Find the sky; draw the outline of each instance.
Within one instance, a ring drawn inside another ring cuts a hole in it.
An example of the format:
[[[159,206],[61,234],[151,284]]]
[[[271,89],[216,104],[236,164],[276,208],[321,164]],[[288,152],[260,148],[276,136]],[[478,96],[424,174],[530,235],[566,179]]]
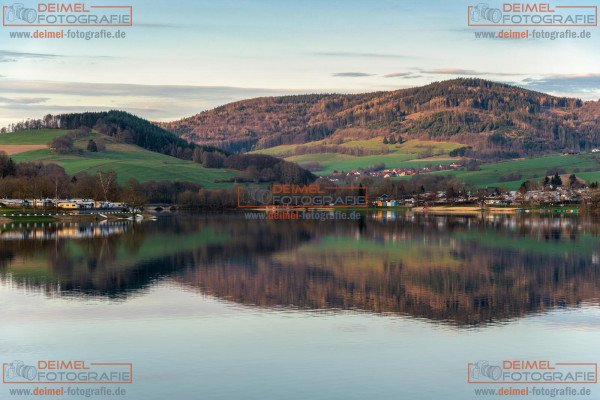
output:
[[[133,5],[133,26],[109,29],[112,33],[120,29],[127,34],[123,39],[38,39],[10,38],[10,32],[30,31],[34,28],[0,27],[0,126],[28,118],[38,118],[48,113],[94,110],[122,109],[152,120],[167,121],[182,118],[232,101],[260,96],[325,92],[350,93],[398,89],[423,85],[431,82],[469,76],[516,84],[534,90],[595,100],[600,99],[600,76],[599,27],[588,28],[592,38],[548,40],[477,39],[473,32],[488,29],[467,27],[468,7],[482,1],[351,0],[251,1],[134,0],[113,2],[94,0],[85,5]],[[18,0],[27,7],[37,7],[38,1]]]

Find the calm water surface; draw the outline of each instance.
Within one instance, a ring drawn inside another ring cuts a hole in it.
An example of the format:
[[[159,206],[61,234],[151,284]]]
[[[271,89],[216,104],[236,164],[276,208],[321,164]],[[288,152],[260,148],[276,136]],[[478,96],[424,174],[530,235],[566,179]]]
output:
[[[241,214],[166,217],[154,222],[117,221],[98,224],[7,225],[0,231],[0,351],[2,362],[46,360],[88,360],[133,363],[133,384],[127,386],[127,399],[478,399],[467,379],[467,363],[480,360],[537,359],[564,362],[599,362],[600,354],[600,220],[576,217],[489,216],[446,216],[383,213],[366,215],[361,221],[246,221]],[[0,398],[11,398],[8,385],[0,386]]]

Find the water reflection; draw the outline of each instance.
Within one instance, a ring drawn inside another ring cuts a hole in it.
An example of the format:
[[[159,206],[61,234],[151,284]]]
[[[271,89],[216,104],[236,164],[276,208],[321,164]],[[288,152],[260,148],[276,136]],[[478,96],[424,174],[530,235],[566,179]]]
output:
[[[7,229],[0,232],[0,278],[29,290],[41,289],[54,296],[95,296],[124,299],[163,280],[170,280],[188,288],[242,304],[263,307],[289,307],[322,310],[351,309],[377,313],[393,313],[464,326],[502,322],[534,312],[598,302],[600,290],[600,226],[595,219],[576,217],[495,215],[491,216],[450,216],[396,213],[388,215],[374,213],[359,221],[247,221],[240,215],[222,215],[188,216],[138,224],[128,221],[109,222],[102,224],[55,224]]]

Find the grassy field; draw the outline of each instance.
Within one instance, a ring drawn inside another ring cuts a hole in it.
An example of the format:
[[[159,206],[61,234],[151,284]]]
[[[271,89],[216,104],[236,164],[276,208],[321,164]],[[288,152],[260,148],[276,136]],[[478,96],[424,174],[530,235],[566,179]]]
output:
[[[337,171],[348,171],[367,167],[382,163],[388,168],[416,168],[428,165],[447,164],[452,163],[455,158],[448,157],[448,152],[463,145],[456,143],[410,140],[400,144],[393,144],[384,145],[381,138],[365,140],[349,140],[339,146],[351,148],[356,147],[369,150],[378,150],[385,146],[390,153],[378,155],[371,155],[358,157],[339,153],[320,153],[295,155],[295,149],[299,146],[311,147],[325,144],[324,140],[301,145],[286,145],[258,151],[253,153],[266,154],[283,157],[288,161],[292,161],[301,165],[308,162],[319,162],[323,170],[314,173],[318,175],[327,175]],[[443,160],[418,159],[430,150],[434,156],[443,156]]]
[[[504,186],[511,190],[517,189],[522,182],[530,179],[539,180],[543,178],[548,170],[554,167],[562,169],[568,174],[574,173],[580,178],[586,180],[593,180],[600,179],[600,171],[588,172],[583,172],[587,169],[592,168],[596,169],[600,168],[599,157],[589,155],[573,156],[551,155],[550,156],[538,157],[529,159],[515,160],[481,165],[481,171],[470,171],[462,170],[437,172],[437,174],[452,175],[464,182],[472,184],[477,187],[485,187]],[[518,171],[521,175],[521,179],[515,181],[505,182],[499,182],[500,176],[505,176],[514,171]]]
[[[227,186],[231,184],[215,184],[214,179],[226,179],[236,175],[236,172],[223,169],[206,169],[199,164],[145,150],[137,146],[113,142],[110,137],[97,134],[93,134],[89,137],[81,138],[75,141],[75,148],[84,150],[81,155],[77,153],[61,155],[52,152],[47,148],[27,152],[11,156],[16,161],[34,161],[51,162],[61,165],[69,175],[83,172],[94,174],[100,169],[105,171],[110,170],[117,172],[119,182],[122,183],[133,177],[139,181],[156,180],[185,180],[199,183],[206,187]],[[51,138],[65,133],[67,131],[54,130],[26,131],[0,135],[0,145],[8,141],[12,144],[38,144],[48,142]],[[107,151],[100,153],[85,152],[86,144],[91,137],[97,142],[104,141]],[[19,141],[19,135],[23,135],[22,141]]]
[[[69,131],[57,129],[43,129],[39,130],[21,131],[8,133],[0,135],[0,145],[16,145],[21,144],[25,145],[40,144],[47,144],[54,138],[65,134]]]
[[[205,169],[201,165],[148,151],[136,146],[112,142],[111,138],[103,135],[93,134],[89,137],[76,140],[76,147],[84,150],[83,154],[57,155],[46,148],[17,154],[12,156],[16,161],[34,161],[53,162],[63,166],[68,174],[83,172],[94,174],[98,169],[107,170],[112,169],[116,171],[121,183],[133,176],[140,181],[152,180],[186,180],[200,183],[206,187],[225,186],[230,184],[215,184],[214,179],[226,179],[237,174],[233,171],[218,169]],[[316,175],[326,175],[338,171],[346,171],[363,168],[383,163],[389,168],[418,168],[428,165],[449,164],[454,159],[448,156],[448,152],[463,145],[452,143],[411,140],[401,144],[387,145],[389,154],[358,157],[336,153],[325,153],[294,155],[294,150],[298,145],[281,146],[254,152],[258,153],[285,156],[286,160],[301,164],[318,161],[322,168]],[[524,180],[533,179],[537,180],[542,179],[550,168],[561,168],[568,174],[575,173],[578,177],[587,181],[600,181],[600,171],[589,171],[600,168],[600,157],[592,154],[583,154],[579,156],[555,155],[481,165],[481,171],[458,170],[437,172],[437,174],[452,175],[465,182],[477,187],[504,186],[511,190],[516,190]],[[46,144],[54,137],[66,134],[66,130],[37,130],[18,132],[0,135],[0,145],[31,145]],[[372,150],[380,149],[383,145],[380,138],[367,140],[350,140],[343,143],[342,147],[359,147]],[[105,143],[108,151],[101,153],[89,153],[85,148],[90,137]],[[522,176],[518,181],[499,182],[500,176],[505,176],[517,170]],[[417,159],[427,149],[442,159],[429,158]],[[322,140],[304,145],[309,146],[323,144]],[[404,177],[395,179],[408,179]]]

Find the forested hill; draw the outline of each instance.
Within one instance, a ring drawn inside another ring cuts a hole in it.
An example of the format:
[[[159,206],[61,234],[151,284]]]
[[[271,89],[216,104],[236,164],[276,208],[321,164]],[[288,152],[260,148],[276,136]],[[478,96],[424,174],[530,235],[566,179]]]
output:
[[[185,139],[196,143],[215,146],[233,152],[242,152],[288,144],[299,144],[329,138],[333,145],[346,137],[365,138],[399,135],[404,139],[424,139],[455,142],[467,144],[482,152],[505,153],[509,156],[534,154],[600,145],[599,111],[597,102],[585,103],[578,99],[557,97],[505,84],[478,79],[455,79],[409,89],[361,94],[321,94],[258,98],[231,103],[178,121],[159,125]]]
[[[266,155],[244,155],[234,154],[214,147],[191,143],[148,121],[123,111],[111,111],[107,112],[95,112],[75,113],[56,115],[48,115],[38,120],[29,120],[9,126],[3,130],[16,131],[38,129],[88,130],[92,129],[99,133],[113,137],[115,142],[136,145],[147,150],[198,163],[207,168],[225,168],[245,172],[241,177],[233,178],[238,182],[267,182],[304,183],[312,182],[316,177],[311,173],[293,163]]]

